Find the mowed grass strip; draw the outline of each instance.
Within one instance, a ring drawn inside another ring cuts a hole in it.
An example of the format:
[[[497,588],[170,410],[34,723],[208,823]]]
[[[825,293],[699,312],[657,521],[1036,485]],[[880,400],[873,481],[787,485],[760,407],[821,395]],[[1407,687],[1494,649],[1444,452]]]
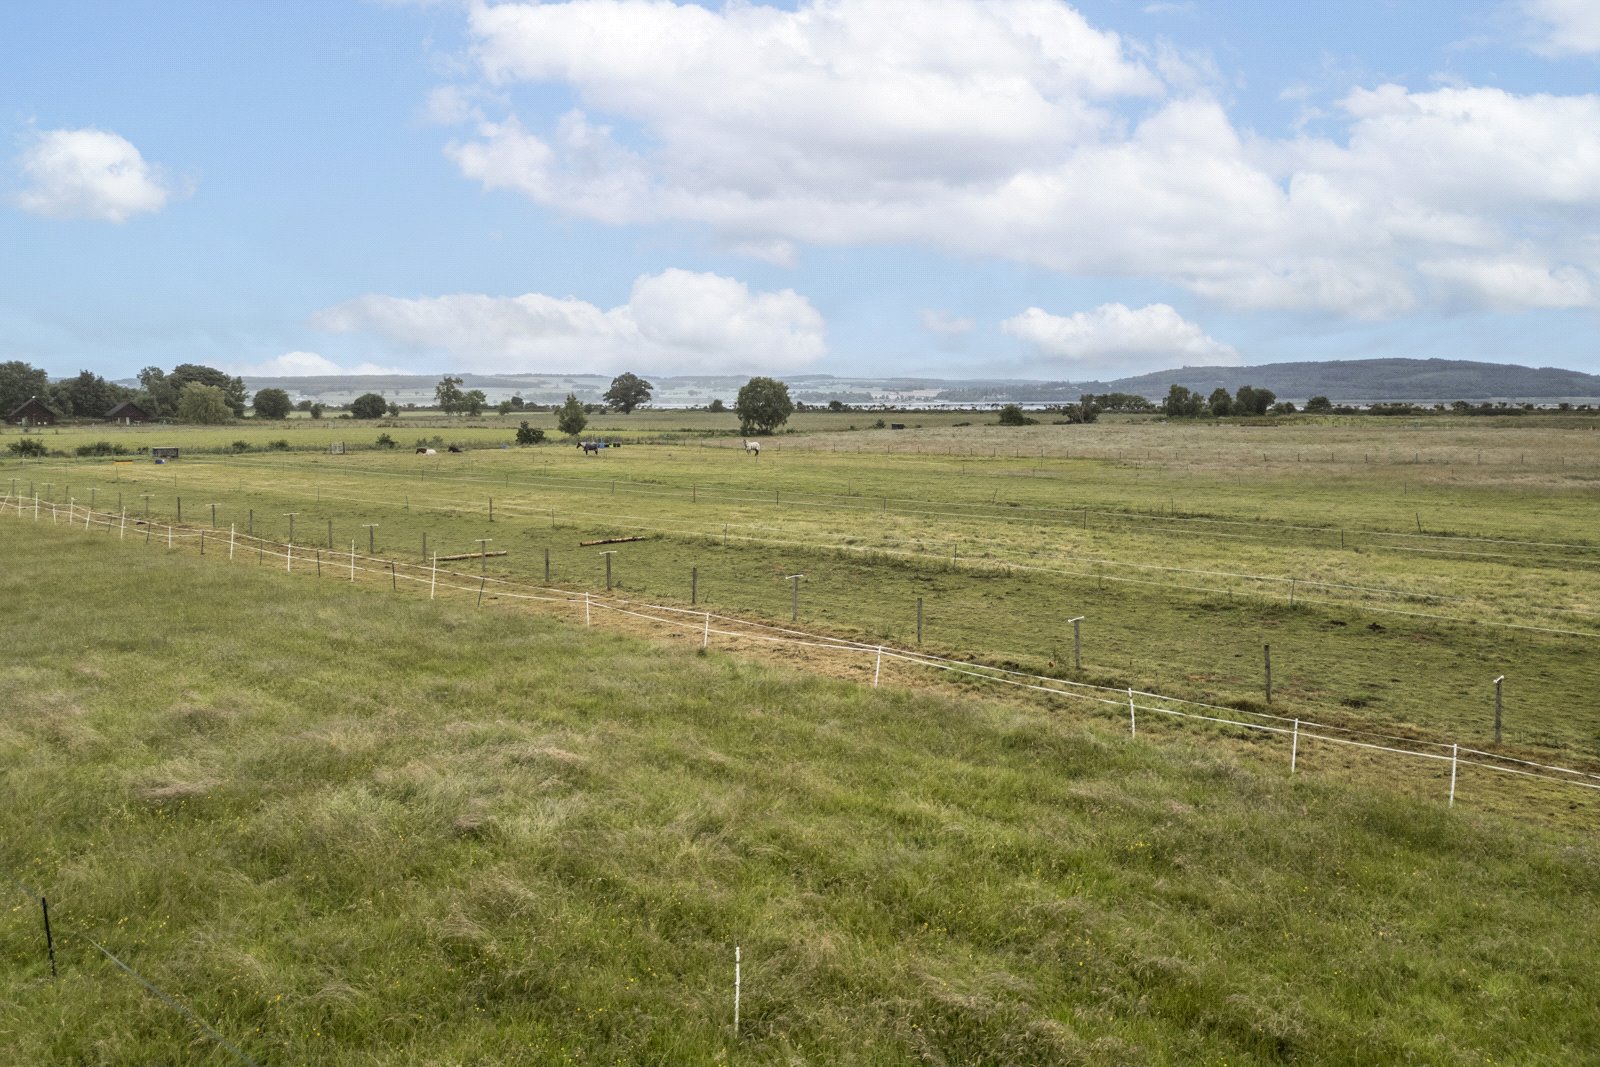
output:
[[[0,917],[0,1034],[15,1063],[231,1063],[229,1056],[91,950],[101,942],[263,1063],[538,1062],[966,1063],[1580,1062],[1600,1046],[1591,935],[1600,897],[1600,855],[1590,834],[1541,830],[1465,810],[1258,767],[1209,748],[1139,741],[1037,709],[814,679],[721,656],[686,654],[557,622],[329,583],[0,521],[4,603],[0,755],[9,801],[0,811],[0,873],[50,896],[62,978],[49,981],[36,902],[18,889]],[[742,1034],[731,1034],[733,946],[744,952]]]

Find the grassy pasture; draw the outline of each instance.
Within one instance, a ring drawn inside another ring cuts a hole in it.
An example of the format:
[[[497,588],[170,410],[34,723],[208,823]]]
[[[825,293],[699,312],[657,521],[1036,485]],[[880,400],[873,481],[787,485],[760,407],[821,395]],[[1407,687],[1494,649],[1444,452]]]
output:
[[[262,1063],[1424,1063],[1581,1063],[1600,1045],[1591,934],[1600,900],[1600,856],[1591,831],[1527,823],[1261,763],[1231,746],[1141,739],[1071,716],[968,696],[845,684],[717,654],[701,656],[465,600],[433,602],[178,553],[1,516],[5,709],[0,734],[8,803],[0,808],[0,870],[14,894],[0,916],[0,1036],[15,1063],[235,1063],[92,948],[102,944]],[[16,884],[50,895],[62,977],[48,979],[36,900]],[[741,1037],[731,1035],[732,947],[744,951]]]
[[[367,544],[363,523],[377,523],[376,554],[420,561],[424,533],[431,553],[466,553],[484,536],[509,555],[487,561],[488,574],[541,583],[548,550],[552,582],[568,588],[603,588],[605,549],[613,550],[613,583],[629,597],[687,604],[692,569],[698,569],[697,601],[718,610],[786,622],[791,610],[790,574],[802,573],[800,624],[875,641],[915,643],[917,598],[923,598],[925,649],[1243,707],[1263,708],[1263,644],[1273,646],[1273,710],[1285,715],[1406,732],[1483,747],[1492,745],[1493,677],[1506,673],[1506,751],[1595,765],[1600,760],[1599,541],[1600,436],[1582,418],[1559,424],[1455,419],[1191,426],[1128,421],[1081,427],[956,427],[947,423],[918,430],[782,435],[756,460],[731,440],[684,437],[671,444],[626,446],[587,460],[568,447],[474,450],[463,456],[384,453],[200,456],[170,465],[57,460],[0,467],[21,493],[116,507],[170,522],[181,496],[189,524],[234,524],[282,540],[292,511],[300,544],[344,549]],[[1085,615],[1082,671],[1073,669],[1071,616]],[[633,534],[648,540],[586,549],[578,542]]]

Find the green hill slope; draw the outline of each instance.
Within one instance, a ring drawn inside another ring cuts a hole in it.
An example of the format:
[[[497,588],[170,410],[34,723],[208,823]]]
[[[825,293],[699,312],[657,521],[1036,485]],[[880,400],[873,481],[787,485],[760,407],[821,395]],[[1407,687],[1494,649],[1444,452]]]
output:
[[[1592,932],[1600,896],[1600,848],[1579,838],[1302,773],[1294,778],[1221,744],[1158,729],[1138,739],[1060,711],[814,679],[721,656],[687,654],[472,602],[432,603],[158,551],[0,518],[4,709],[0,714],[0,872],[12,895],[0,918],[0,1034],[12,1063],[238,1062],[102,956],[99,943],[261,1063],[1419,1063],[1580,1062],[1600,1047]],[[61,977],[49,980],[36,894],[50,896]],[[734,946],[743,953],[740,1034],[731,1032]]]

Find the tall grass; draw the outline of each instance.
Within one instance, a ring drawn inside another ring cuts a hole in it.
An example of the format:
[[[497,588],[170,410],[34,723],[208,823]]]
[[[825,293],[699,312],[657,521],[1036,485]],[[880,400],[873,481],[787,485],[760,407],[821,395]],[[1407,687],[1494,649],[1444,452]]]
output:
[[[980,700],[831,683],[718,655],[685,654],[557,622],[300,579],[8,520],[0,523],[5,647],[0,747],[9,801],[0,811],[0,874],[51,896],[62,976],[49,981],[35,902],[18,890],[0,920],[0,1028],[14,1063],[231,1062],[225,1053],[87,946],[103,944],[262,1062],[978,1063],[1581,1062],[1600,1044],[1590,933],[1600,898],[1600,857],[1592,838],[1267,769],[1209,748],[1141,743],[1050,713]],[[731,1034],[732,948],[745,958],[742,1034]]]

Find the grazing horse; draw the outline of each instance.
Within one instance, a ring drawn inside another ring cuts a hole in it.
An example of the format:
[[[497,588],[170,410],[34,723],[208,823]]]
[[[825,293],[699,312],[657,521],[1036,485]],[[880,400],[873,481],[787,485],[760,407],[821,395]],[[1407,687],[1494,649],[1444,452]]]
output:
[[[747,439],[743,439],[743,444],[744,450],[748,453],[759,457],[761,450],[761,445],[759,441],[754,441]]]
[[[458,454],[464,451],[460,446],[452,444],[447,449],[448,453]]]
[[[577,446],[584,452],[585,456],[592,454],[597,455],[603,446],[602,442],[592,441],[583,441]]]

